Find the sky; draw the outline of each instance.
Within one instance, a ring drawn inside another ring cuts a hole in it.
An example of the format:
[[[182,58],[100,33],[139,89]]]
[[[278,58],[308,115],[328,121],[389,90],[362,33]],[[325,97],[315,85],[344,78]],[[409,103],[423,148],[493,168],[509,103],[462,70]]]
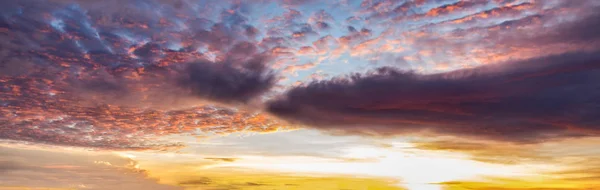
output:
[[[0,190],[131,189],[166,190],[305,190],[592,190],[600,188],[600,77],[600,1],[594,0],[211,0],[1,0],[0,5]]]

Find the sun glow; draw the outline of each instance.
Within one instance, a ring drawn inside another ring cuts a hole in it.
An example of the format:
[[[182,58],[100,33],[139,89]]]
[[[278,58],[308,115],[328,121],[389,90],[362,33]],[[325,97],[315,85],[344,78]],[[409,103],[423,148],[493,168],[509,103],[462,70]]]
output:
[[[314,174],[355,175],[401,179],[400,187],[418,190],[427,189],[438,189],[442,188],[437,183],[462,180],[476,180],[483,176],[509,176],[528,175],[527,169],[521,167],[486,163],[470,160],[467,155],[456,153],[441,153],[423,150],[402,148],[398,149],[369,146],[359,146],[342,150],[345,154],[340,158],[328,158],[304,156],[283,156],[279,157],[245,156],[237,162],[214,165],[213,168],[226,167],[237,167],[273,171]]]

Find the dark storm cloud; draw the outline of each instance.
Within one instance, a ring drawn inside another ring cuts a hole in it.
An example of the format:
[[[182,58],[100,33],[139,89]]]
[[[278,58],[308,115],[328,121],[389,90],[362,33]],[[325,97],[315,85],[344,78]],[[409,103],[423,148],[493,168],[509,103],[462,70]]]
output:
[[[243,68],[236,68],[236,65],[228,62],[216,64],[208,62],[199,62],[188,64],[186,75],[177,83],[182,87],[191,90],[194,95],[205,98],[227,103],[234,102],[246,102],[268,91],[276,83],[276,76],[272,73],[268,73],[268,69],[264,64],[265,58],[259,57],[247,61],[244,65],[237,65]]]
[[[551,31],[546,35],[541,36],[534,40],[543,43],[551,43],[555,42],[572,43],[584,43],[586,42],[592,44],[592,42],[596,42],[600,40],[600,13],[596,12],[579,19],[573,22],[564,24]]]
[[[433,43],[415,40],[424,49],[434,49],[445,46],[449,51],[472,48],[485,53],[481,54],[490,59],[500,58],[501,61],[483,61],[496,64],[438,74],[422,74],[390,68],[381,68],[371,72],[340,77],[325,81],[318,81],[293,88],[279,98],[268,103],[269,111],[283,118],[336,133],[382,135],[394,135],[412,133],[446,134],[515,142],[537,142],[551,138],[588,135],[595,136],[600,135],[600,104],[599,75],[600,62],[599,49],[598,14],[593,12],[580,12],[574,20],[558,22],[556,18],[562,16],[569,4],[559,9],[549,9],[545,12],[502,22],[497,25],[454,30],[449,37],[445,36]],[[464,22],[481,22],[486,19],[518,15],[524,10],[535,8],[537,4],[523,3],[465,17]],[[455,44],[439,43],[455,39],[476,39],[475,43],[466,43],[467,47],[461,46],[464,42]],[[505,55],[503,47],[520,54]],[[483,40],[464,36],[483,34]],[[350,41],[348,37],[341,37],[340,42]],[[523,35],[524,27],[533,29]],[[359,33],[354,27],[348,27],[351,32]],[[481,55],[469,54],[469,59]],[[490,45],[478,47],[473,44],[483,44]],[[487,15],[493,11],[498,14]],[[469,20],[476,17],[481,19]]]
[[[317,128],[338,132],[379,135],[393,135],[416,132],[428,132],[522,142],[533,142],[549,137],[569,135],[600,135],[600,52],[564,54],[494,65],[490,65],[444,73],[427,75],[401,71],[391,68],[381,68],[365,74],[355,74],[326,81],[318,81],[294,88],[278,99],[271,101],[268,106],[270,113]]]

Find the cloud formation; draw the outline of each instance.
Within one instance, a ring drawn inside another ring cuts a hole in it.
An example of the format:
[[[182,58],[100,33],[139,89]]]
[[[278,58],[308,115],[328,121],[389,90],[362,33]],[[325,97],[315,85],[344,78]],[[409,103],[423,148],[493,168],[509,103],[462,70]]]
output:
[[[147,1],[141,6],[133,1],[96,3],[84,1],[55,0],[42,3],[27,1],[2,1],[0,66],[0,125],[4,126],[0,131],[0,138],[8,140],[113,149],[139,149],[181,147],[180,143],[156,141],[161,136],[181,133],[192,134],[199,130],[218,132],[247,130],[254,131],[268,131],[277,122],[259,113],[222,106],[250,104],[272,88],[275,84],[275,73],[269,66],[275,57],[269,49],[257,47],[258,42],[254,38],[259,31],[248,23],[244,15],[245,5],[233,6],[229,12],[225,10],[219,13],[221,17],[208,19],[183,17],[174,13],[194,14],[199,10],[185,9],[175,3],[158,1]],[[155,7],[161,7],[161,11],[156,12]]]
[[[598,15],[594,11],[599,3],[589,0],[578,3],[539,1],[392,1],[384,0],[362,1],[332,1],[324,3],[313,1],[178,1],[151,0],[147,1],[111,1],[97,2],[74,0],[51,0],[42,4],[32,0],[1,1],[0,33],[0,121],[1,139],[86,147],[120,149],[138,149],[180,147],[178,142],[154,142],[167,135],[178,134],[194,135],[199,131],[222,133],[247,130],[261,132],[275,131],[285,123],[260,111],[263,101],[288,87],[351,73],[386,66],[399,69],[383,69],[348,80],[347,84],[379,77],[393,84],[394,77],[411,78],[408,83],[427,94],[431,87],[420,87],[422,78],[436,78],[431,73],[465,69],[493,63],[535,61],[544,57],[574,52],[596,51],[598,46]],[[441,117],[440,121],[454,122],[463,117],[468,118],[461,125],[485,122],[465,116],[451,116],[440,113],[420,113],[408,118],[411,122],[426,120],[418,117]],[[331,119],[310,119],[293,115],[283,117],[312,124],[337,120],[334,114]],[[382,126],[382,133],[388,129],[389,121],[376,121],[368,113],[363,122]],[[532,133],[559,131],[563,129],[549,129],[550,124],[536,124]],[[345,80],[339,78],[319,85],[339,85]],[[342,106],[343,100],[336,100],[319,106]],[[289,98],[293,109],[297,100],[290,96],[273,102],[286,102]],[[450,105],[436,105],[437,112],[448,112]],[[345,111],[327,108],[327,112],[345,115]],[[499,118],[517,117],[518,123],[526,117],[508,114]],[[440,79],[428,79],[426,84],[449,81]],[[472,87],[458,79],[450,82]],[[456,133],[462,130],[451,127],[445,130]],[[411,106],[423,107],[425,103],[414,102]],[[311,89],[314,83],[296,89]],[[303,90],[292,90],[287,95],[292,95]],[[344,88],[361,89],[348,84]],[[359,102],[359,107],[373,105]],[[575,122],[569,118],[559,122]],[[432,96],[432,100],[443,101]]]
[[[598,135],[600,131],[600,114],[598,104],[600,95],[599,86],[596,81],[600,80],[600,58],[598,52],[584,52],[557,55],[493,65],[489,65],[437,74],[420,74],[384,67],[365,74],[357,73],[324,81],[316,81],[304,86],[295,87],[279,98],[270,102],[268,108],[270,113],[321,129],[348,133],[382,135],[394,135],[407,133],[426,132],[521,142],[534,142],[548,138],[575,135]]]
[[[545,9],[542,14],[525,16],[527,10],[539,10],[544,4],[526,2],[522,3],[504,3],[500,6],[481,11],[469,10],[489,3],[483,2],[460,3],[441,5],[429,11],[448,9],[473,12],[457,19],[471,18],[475,15],[489,20],[477,19],[477,23],[454,23],[459,28],[446,33],[435,33],[417,30],[401,33],[408,38],[403,44],[419,45],[415,54],[402,57],[402,63],[408,64],[414,61],[426,62],[442,52],[446,47],[450,47],[450,54],[456,56],[447,58],[460,67],[449,69],[452,65],[442,62],[434,66],[439,73],[396,66],[378,68],[366,73],[353,73],[327,80],[319,80],[292,88],[281,96],[269,102],[266,108],[273,114],[295,122],[336,133],[349,134],[394,135],[412,133],[443,134],[515,142],[538,142],[553,138],[591,135],[598,136],[599,124],[597,108],[599,91],[596,83],[600,61],[597,30],[598,13],[580,13],[568,22],[557,22],[556,19],[566,12],[580,10],[579,5],[560,3],[556,7]],[[360,44],[370,43],[368,48],[352,48],[349,55],[362,53],[370,56],[373,51],[388,34],[395,34],[394,30],[388,30],[376,38],[360,40]],[[448,20],[422,25],[429,30],[439,29],[453,20]],[[387,39],[385,45],[390,45],[389,52],[404,54],[405,50],[396,51],[395,42]],[[349,35],[339,38],[340,44],[350,44]],[[517,31],[537,31],[534,35],[518,35]],[[482,66],[472,64],[473,59],[488,63]],[[500,18],[516,18],[520,19],[497,22]],[[348,27],[351,33],[358,33],[354,27]],[[471,48],[469,53],[464,53],[463,48]],[[464,8],[451,8],[459,5]],[[468,27],[460,28],[461,24]]]

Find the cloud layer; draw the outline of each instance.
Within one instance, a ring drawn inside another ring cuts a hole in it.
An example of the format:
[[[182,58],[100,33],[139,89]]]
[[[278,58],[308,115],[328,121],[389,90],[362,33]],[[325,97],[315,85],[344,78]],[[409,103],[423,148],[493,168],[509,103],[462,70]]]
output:
[[[387,135],[421,132],[428,132],[504,140],[528,142],[542,140],[546,138],[567,135],[597,135],[600,130],[599,109],[600,86],[596,81],[600,80],[600,60],[599,51],[585,53],[571,53],[500,64],[426,75],[402,71],[392,68],[381,68],[365,74],[355,74],[330,80],[313,82],[309,84],[291,89],[282,97],[271,102],[268,109],[274,114],[322,129],[345,131],[349,133]]]
[[[220,17],[208,19],[183,17],[174,13],[193,14],[190,9],[184,9],[176,3],[157,1],[148,1],[141,4],[131,1],[113,1],[98,3],[83,1],[69,1],[55,0],[41,4],[35,1],[3,1],[1,22],[0,81],[0,139],[111,149],[138,149],[180,147],[179,143],[156,141],[161,136],[180,133],[193,134],[203,131],[221,133],[244,130],[257,131],[270,131],[276,129],[276,121],[259,113],[222,107],[226,105],[250,104],[272,88],[276,81],[275,73],[269,66],[275,57],[268,48],[259,47],[253,33],[258,32],[241,13],[219,12]],[[243,9],[234,4],[232,9]]]
[[[41,3],[31,0],[10,0],[0,2],[0,126],[0,139],[111,149],[139,149],[181,147],[180,143],[156,141],[166,136],[176,134],[196,135],[202,132],[224,133],[242,131],[268,132],[277,130],[286,122],[264,113],[263,107],[283,118],[321,128],[363,133],[392,134],[427,130],[438,133],[465,134],[506,140],[529,141],[550,136],[576,135],[582,131],[594,132],[596,102],[593,80],[594,54],[599,44],[597,1],[583,0],[578,3],[541,1],[391,1],[387,0],[318,2],[314,1],[204,1],[188,0],[112,1],[51,0]],[[519,76],[525,78],[503,83],[496,81]],[[511,65],[507,70],[500,66],[480,66],[491,64]],[[362,70],[375,70],[365,74],[351,74]],[[284,92],[281,98],[263,102]],[[544,73],[534,77],[527,74]],[[325,81],[309,83],[314,79]]]

